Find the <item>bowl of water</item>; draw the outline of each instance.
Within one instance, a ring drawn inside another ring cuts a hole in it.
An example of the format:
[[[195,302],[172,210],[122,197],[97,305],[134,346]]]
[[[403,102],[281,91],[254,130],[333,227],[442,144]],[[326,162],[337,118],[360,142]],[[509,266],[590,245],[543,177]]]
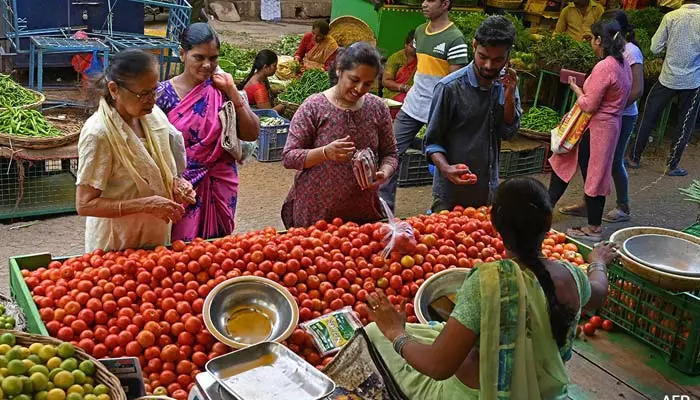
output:
[[[208,295],[205,301],[202,313],[206,327],[215,338],[223,343],[236,349],[241,349],[262,342],[280,342],[289,337],[297,325],[299,316],[299,309],[292,295],[280,284],[264,278],[253,276],[243,276],[227,280],[216,286]]]

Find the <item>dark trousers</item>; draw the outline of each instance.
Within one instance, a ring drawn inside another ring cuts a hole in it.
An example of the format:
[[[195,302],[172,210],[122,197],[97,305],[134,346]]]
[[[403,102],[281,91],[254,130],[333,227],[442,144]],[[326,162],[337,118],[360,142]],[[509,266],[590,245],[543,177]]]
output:
[[[685,148],[688,144],[694,130],[700,104],[700,87],[694,89],[678,90],[667,88],[657,81],[651,89],[645,103],[644,112],[639,127],[631,156],[632,162],[639,163],[652,131],[663,110],[674,98],[678,99],[679,116],[677,124],[677,135],[671,146],[670,153],[667,163],[667,169],[672,170],[677,168]]]
[[[602,225],[602,220],[605,204],[605,196],[597,196],[593,197],[584,195],[588,219],[588,224],[594,226],[598,226]],[[583,136],[578,146],[578,160],[580,169],[585,183],[587,175],[587,169],[590,157],[590,133],[586,132]],[[553,171],[550,179],[549,192],[550,198],[553,205],[557,203],[568,187],[568,183],[564,181]]]

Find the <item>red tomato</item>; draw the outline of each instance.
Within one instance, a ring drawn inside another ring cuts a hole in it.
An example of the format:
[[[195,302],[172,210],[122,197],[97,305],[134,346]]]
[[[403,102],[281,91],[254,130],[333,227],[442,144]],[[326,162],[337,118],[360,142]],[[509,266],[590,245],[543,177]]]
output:
[[[602,322],[602,328],[606,331],[612,331],[614,327],[613,322],[607,319]]]
[[[586,336],[594,336],[595,334],[596,329],[594,325],[590,323],[586,323],[583,328],[583,331]]]
[[[599,316],[594,316],[590,318],[589,323],[594,327],[597,329],[601,328],[602,326],[603,321],[601,317]]]

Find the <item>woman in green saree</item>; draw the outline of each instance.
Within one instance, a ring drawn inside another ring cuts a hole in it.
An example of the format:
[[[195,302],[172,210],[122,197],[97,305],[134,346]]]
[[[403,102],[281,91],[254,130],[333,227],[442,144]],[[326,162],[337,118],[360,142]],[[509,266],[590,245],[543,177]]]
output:
[[[613,244],[598,245],[590,255],[588,273],[568,263],[541,259],[541,244],[551,225],[552,207],[546,188],[538,181],[528,178],[515,178],[504,183],[497,189],[492,207],[492,223],[502,237],[507,250],[508,260],[475,266],[458,292],[456,306],[447,323],[425,324],[406,324],[405,312],[396,310],[381,292],[370,296],[371,317],[377,322],[366,327],[368,335],[406,396],[411,399],[566,399],[569,379],[564,364],[570,357],[577,324],[582,308],[594,309],[602,306],[607,293],[607,264],[614,258],[616,250]]]

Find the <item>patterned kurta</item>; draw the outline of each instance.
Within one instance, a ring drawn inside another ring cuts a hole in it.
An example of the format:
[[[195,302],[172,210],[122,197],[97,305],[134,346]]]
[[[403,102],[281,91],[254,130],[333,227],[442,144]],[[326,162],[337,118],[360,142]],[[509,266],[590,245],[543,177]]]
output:
[[[282,209],[282,218],[286,227],[309,226],[322,219],[329,220],[339,217],[346,221],[361,223],[377,221],[383,217],[379,201],[378,190],[362,190],[355,179],[351,161],[339,162],[327,161],[304,170],[304,163],[309,151],[349,135],[357,150],[371,148],[379,158],[379,165],[389,165],[396,171],[398,164],[398,159],[396,142],[393,134],[391,117],[389,111],[380,98],[370,94],[365,95],[363,105],[358,111],[342,110],[331,104],[324,94],[317,94],[308,98],[300,107],[293,117],[288,137],[283,153],[283,161],[285,168],[299,170]]]

